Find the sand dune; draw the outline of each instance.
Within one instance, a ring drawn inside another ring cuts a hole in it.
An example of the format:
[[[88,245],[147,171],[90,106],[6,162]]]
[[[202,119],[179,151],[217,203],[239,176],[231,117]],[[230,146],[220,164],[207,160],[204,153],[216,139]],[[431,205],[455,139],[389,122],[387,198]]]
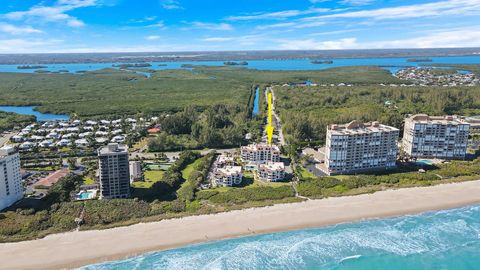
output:
[[[382,191],[372,194],[307,201],[300,203],[284,204],[261,208],[254,208],[211,215],[195,216],[104,230],[74,232],[52,235],[43,239],[16,243],[0,244],[0,269],[55,269],[70,268],[108,260],[117,259],[140,254],[145,252],[172,248],[198,242],[264,233],[330,225],[373,218],[387,217],[418,213],[426,211],[451,208],[480,203],[480,181],[467,182],[426,187]]]

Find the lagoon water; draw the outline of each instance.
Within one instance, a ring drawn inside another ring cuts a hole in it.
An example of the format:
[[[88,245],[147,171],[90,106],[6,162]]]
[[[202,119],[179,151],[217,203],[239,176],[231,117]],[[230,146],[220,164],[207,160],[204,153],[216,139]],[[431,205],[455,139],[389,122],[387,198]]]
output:
[[[34,110],[36,108],[32,106],[0,106],[0,111],[18,113],[16,114],[28,115],[32,115],[36,116],[38,122],[39,121],[58,121],[69,120],[69,116],[67,115],[50,114],[44,113],[39,112]]]
[[[255,95],[253,107],[252,113],[252,117],[254,117],[258,114],[259,110],[259,105],[260,99],[259,101],[260,95],[260,90],[258,86],[255,91]]]
[[[346,58],[332,59],[334,64],[312,64],[309,59],[287,60],[252,60],[248,61],[248,66],[236,66],[239,67],[244,67],[262,70],[318,70],[335,67],[352,66],[384,66],[393,73],[402,67],[409,66],[418,66],[422,64],[427,65],[430,63],[455,64],[480,64],[480,56],[452,56],[450,57],[430,57],[432,62],[421,63],[415,62],[407,62],[408,58]],[[56,72],[62,70],[67,70],[71,73],[75,73],[79,71],[86,71],[97,70],[106,68],[110,68],[121,63],[88,63],[84,64],[45,64],[49,67],[41,70]],[[172,69],[178,69],[184,64],[194,65],[223,66],[223,61],[194,61],[192,62],[149,62],[152,66],[146,68],[155,70]],[[35,69],[17,69],[17,65],[0,65],[0,72],[8,72],[31,73],[35,72]]]
[[[83,267],[82,270],[179,269],[302,269],[310,270],[317,269],[387,269],[391,270],[446,269],[464,270],[480,268],[480,205],[456,209],[425,213],[418,215],[338,225],[331,227],[270,234],[205,243],[166,251],[151,253],[128,259]]]

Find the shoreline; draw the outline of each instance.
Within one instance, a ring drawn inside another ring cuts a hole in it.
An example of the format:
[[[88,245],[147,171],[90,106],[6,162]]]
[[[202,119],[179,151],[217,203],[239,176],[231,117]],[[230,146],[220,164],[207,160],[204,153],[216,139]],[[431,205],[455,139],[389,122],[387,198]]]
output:
[[[480,180],[465,182],[444,184],[433,186],[395,189],[360,195],[327,198],[296,203],[282,204],[259,208],[251,208],[208,215],[192,216],[149,223],[144,223],[110,229],[72,232],[50,235],[42,239],[12,243],[0,244],[0,269],[66,269],[130,257],[152,252],[181,247],[192,244],[238,237],[286,231],[330,226],[342,223],[348,223],[381,218],[386,218],[461,207],[480,203]]]

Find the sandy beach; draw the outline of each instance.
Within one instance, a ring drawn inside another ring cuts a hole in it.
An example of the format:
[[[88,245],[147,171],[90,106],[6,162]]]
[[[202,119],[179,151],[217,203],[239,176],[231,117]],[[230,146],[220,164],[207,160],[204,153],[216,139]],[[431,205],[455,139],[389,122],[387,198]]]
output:
[[[342,197],[314,200],[298,203],[275,205],[270,207],[249,209],[204,216],[196,216],[135,225],[105,230],[74,232],[52,235],[43,239],[14,243],[0,244],[0,269],[67,269],[104,261],[123,258],[149,252],[183,246],[188,244],[255,234],[324,226],[347,222],[384,217],[390,217],[458,207],[480,203],[480,181],[467,182],[426,187],[382,191],[377,193],[346,197]]]

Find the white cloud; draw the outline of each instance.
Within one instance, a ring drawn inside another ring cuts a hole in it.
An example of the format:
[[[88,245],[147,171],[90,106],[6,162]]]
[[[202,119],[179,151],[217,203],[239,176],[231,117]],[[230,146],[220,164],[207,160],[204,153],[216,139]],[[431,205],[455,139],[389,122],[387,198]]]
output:
[[[425,17],[472,16],[480,16],[480,0],[448,0],[429,3],[409,5],[394,7],[355,11],[347,11],[350,9],[330,10],[330,14],[313,16],[300,18],[296,20],[288,22],[288,27],[293,28],[303,28],[320,26],[331,20],[339,20],[366,19],[360,24],[373,25],[377,23],[381,20],[390,20],[413,19]],[[258,26],[257,29],[266,29],[284,27],[280,24]],[[371,0],[344,0],[352,4],[366,4]]]
[[[21,39],[5,39],[0,41],[0,53],[42,53],[46,51],[54,49],[58,44],[62,42],[62,40],[43,40]]]
[[[375,2],[377,0],[344,0],[340,2],[345,5],[358,6],[369,5]]]
[[[156,35],[149,35],[151,36],[146,36],[145,39],[151,41],[160,39],[160,36]]]
[[[163,8],[169,10],[178,9],[182,9],[181,5],[180,5],[179,1],[175,0],[160,0],[160,2]]]
[[[192,25],[195,28],[210,30],[225,31],[229,31],[234,29],[232,25],[225,23],[209,23],[197,22],[193,22]]]
[[[209,42],[224,42],[233,40],[233,38],[229,37],[208,37],[210,38],[206,38],[202,39],[202,41]]]
[[[162,20],[152,24],[142,25],[124,26],[119,29],[122,30],[130,30],[135,29],[150,28],[163,30],[167,29],[167,27]]]
[[[317,41],[313,39],[297,40],[291,40],[281,41],[280,48],[288,50],[332,50],[349,49],[358,46],[356,38],[347,38],[334,41]]]
[[[346,12],[305,18],[302,20],[309,21],[342,18],[365,18],[378,20],[393,19],[429,17],[447,16],[456,15],[465,16],[480,15],[480,0],[450,0],[446,1],[442,1],[423,4],[405,5],[396,7],[367,10]]]
[[[312,27],[316,27],[321,26],[325,24],[325,22],[319,22],[313,21],[315,22],[294,23],[296,22],[281,23],[265,25],[257,26],[256,29],[259,30],[263,30],[279,28],[295,29],[299,29]]]
[[[30,26],[23,26],[21,27],[9,24],[4,23],[0,23],[0,32],[4,32],[12,35],[31,34],[44,33],[41,30],[33,28]]]
[[[265,13],[259,13],[247,15],[235,16],[230,16],[225,18],[225,20],[230,21],[238,21],[261,20],[273,20],[284,19],[304,15],[311,14],[328,12],[330,9],[322,8],[313,8],[306,10],[287,10],[275,12]]]
[[[218,37],[209,37],[201,39],[203,42],[216,43],[221,43],[233,41],[233,42],[229,43],[235,46],[250,46],[258,44],[259,40],[260,42],[264,42],[267,40],[265,40],[263,35],[242,35],[244,36]]]
[[[480,29],[470,29],[453,29],[441,31],[413,38],[400,40],[388,41],[366,44],[365,46],[376,48],[443,48],[466,47],[480,47]]]
[[[291,27],[295,25],[295,23],[291,22],[287,22],[289,23],[281,23],[265,25],[261,25],[256,27],[257,30],[264,30],[278,28],[284,28]]]
[[[32,6],[29,10],[25,11],[18,11],[7,13],[2,16],[6,18],[12,20],[24,20],[28,22],[36,22],[39,20],[46,22],[62,22],[71,27],[81,27],[85,25],[82,21],[75,17],[66,14],[66,12],[79,8],[89,7],[94,6],[101,5],[101,2],[97,2],[96,0],[58,0],[55,5],[49,6],[40,5]]]
[[[152,24],[150,24],[143,27],[150,28],[160,28],[162,29],[166,27],[166,26],[163,21],[159,21],[159,22]]]
[[[359,42],[357,38],[353,37],[336,40],[319,41],[315,39],[307,39],[301,40],[297,39],[293,40],[279,40],[277,41],[281,49],[294,50],[325,50],[332,49],[336,50],[347,49],[387,49],[410,48],[445,48],[468,47],[480,47],[480,30],[471,28],[472,29],[467,28],[463,29],[451,29],[423,35],[422,36],[405,39],[393,40],[384,40],[364,42]]]

